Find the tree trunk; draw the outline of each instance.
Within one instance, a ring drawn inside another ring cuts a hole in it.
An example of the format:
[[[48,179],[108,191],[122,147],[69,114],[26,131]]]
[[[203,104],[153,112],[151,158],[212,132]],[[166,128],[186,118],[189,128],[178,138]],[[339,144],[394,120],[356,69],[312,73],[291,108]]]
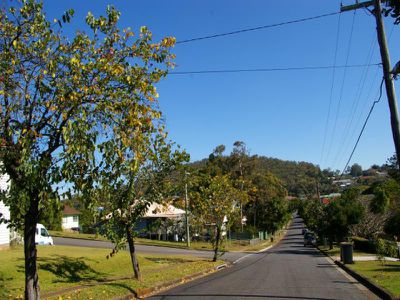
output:
[[[38,208],[36,203],[31,203],[31,207],[28,212],[25,216],[24,239],[25,268],[25,300],[40,300],[40,294],[39,281],[37,269],[37,251],[35,243],[35,237],[37,221],[38,212]]]
[[[216,226],[215,243],[214,249],[214,253],[213,262],[217,261],[218,255],[219,246],[220,240],[221,231],[219,226]]]
[[[127,237],[131,259],[132,267],[133,267],[134,275],[137,280],[141,281],[141,275],[139,267],[139,264],[136,255],[134,242],[131,230],[132,230],[128,224],[126,227]]]

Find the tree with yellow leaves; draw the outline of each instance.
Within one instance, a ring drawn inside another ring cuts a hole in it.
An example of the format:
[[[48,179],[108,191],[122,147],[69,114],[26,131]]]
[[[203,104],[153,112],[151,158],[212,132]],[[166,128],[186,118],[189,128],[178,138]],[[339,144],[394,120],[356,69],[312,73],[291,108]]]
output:
[[[51,199],[59,196],[58,187],[64,192],[69,186],[89,199],[91,192],[108,171],[107,167],[116,160],[111,159],[108,151],[113,148],[123,161],[128,155],[131,171],[135,172],[142,156],[152,145],[156,133],[165,138],[160,112],[157,105],[157,93],[155,85],[167,72],[173,58],[170,49],[174,44],[175,38],[166,38],[157,43],[152,41],[152,33],[144,26],[136,37],[130,29],[120,30],[117,25],[120,13],[112,7],[108,7],[106,16],[96,17],[89,12],[86,18],[89,34],[79,30],[71,40],[63,36],[62,26],[71,21],[73,10],[66,11],[61,20],[48,21],[43,11],[43,4],[34,0],[19,0],[18,5],[0,13],[0,157],[1,173],[8,173],[12,184],[7,195],[1,195],[2,200],[11,208],[12,220],[2,220],[24,232],[25,273],[25,299],[40,299],[39,283],[36,261],[35,231],[39,216]]]

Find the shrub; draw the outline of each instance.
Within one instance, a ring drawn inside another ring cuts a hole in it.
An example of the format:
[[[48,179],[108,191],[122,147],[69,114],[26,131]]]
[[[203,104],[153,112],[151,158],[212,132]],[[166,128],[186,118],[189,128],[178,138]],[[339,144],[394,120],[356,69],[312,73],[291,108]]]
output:
[[[376,247],[374,243],[374,242],[364,238],[358,237],[354,237],[352,238],[354,246],[354,250],[360,251],[368,253],[376,253]]]

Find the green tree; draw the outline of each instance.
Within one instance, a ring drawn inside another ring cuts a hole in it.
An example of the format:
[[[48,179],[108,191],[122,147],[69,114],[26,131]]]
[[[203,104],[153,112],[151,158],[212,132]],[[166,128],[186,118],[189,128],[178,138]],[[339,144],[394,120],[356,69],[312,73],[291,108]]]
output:
[[[352,165],[350,169],[350,174],[351,176],[356,177],[361,176],[363,171],[361,165],[360,165],[356,163]]]
[[[387,221],[385,225],[385,232],[390,235],[395,236],[398,238],[400,238],[400,211],[396,211]]]
[[[166,38],[158,43],[153,43],[151,33],[144,26],[136,39],[130,30],[121,31],[116,25],[120,14],[112,7],[108,7],[106,16],[96,18],[89,12],[85,20],[91,32],[78,31],[70,41],[62,35],[61,20],[52,24],[46,20],[42,3],[31,0],[22,0],[18,8],[11,7],[8,12],[0,11],[0,101],[1,109],[0,146],[1,173],[8,173],[11,179],[11,186],[8,196],[2,198],[15,214],[11,225],[24,230],[25,278],[25,299],[39,299],[39,283],[36,262],[35,229],[40,213],[57,192],[58,187],[70,182],[74,189],[89,197],[97,173],[102,171],[102,157],[105,153],[105,146],[101,149],[96,147],[99,143],[106,145],[115,139],[116,129],[126,126],[139,133],[153,124],[152,119],[161,117],[152,109],[156,104],[157,93],[154,86],[167,72],[166,67],[170,66],[172,57],[169,50],[174,44],[174,38]],[[62,16],[63,22],[69,22],[73,14],[72,9]]]
[[[207,174],[203,174],[198,182],[197,192],[191,193],[192,211],[202,223],[213,227],[212,239],[214,254],[213,261],[216,261],[224,238],[230,226],[238,216],[238,201],[237,199],[241,197],[240,192],[241,191],[234,188],[228,175],[221,175],[211,176]]]
[[[269,172],[265,174],[256,174],[251,177],[251,188],[248,192],[249,196],[249,201],[245,208],[245,213],[248,217],[250,223],[254,224],[257,228],[273,232],[280,228],[287,221],[289,214],[289,209],[285,198],[287,193],[280,180]]]
[[[339,241],[337,242],[343,241],[349,236],[350,226],[357,224],[361,221],[364,215],[364,208],[361,203],[357,201],[358,193],[355,189],[349,189],[339,198],[332,201],[326,206],[325,211],[326,221],[326,227],[325,232],[331,242],[334,240]]]
[[[173,145],[165,141],[166,135],[159,133],[162,128],[144,129],[139,134],[129,127],[118,130],[118,134],[112,143],[103,144],[105,156],[105,164],[99,184],[107,204],[108,220],[103,227],[102,233],[106,236],[116,245],[113,254],[128,243],[134,275],[136,279],[141,279],[141,275],[135,249],[134,236],[134,227],[146,212],[152,202],[162,203],[168,194],[169,188],[167,179],[169,173],[176,169],[181,162],[189,159],[187,155],[176,150],[172,150]]]

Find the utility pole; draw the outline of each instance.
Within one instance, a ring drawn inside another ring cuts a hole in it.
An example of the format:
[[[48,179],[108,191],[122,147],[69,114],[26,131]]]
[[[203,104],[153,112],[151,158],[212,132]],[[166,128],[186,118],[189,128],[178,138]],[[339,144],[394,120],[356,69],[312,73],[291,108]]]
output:
[[[341,6],[341,11],[347,11],[356,9],[363,8],[374,5],[374,9],[377,29],[378,43],[379,43],[382,62],[384,79],[390,112],[392,134],[396,152],[398,166],[400,169],[400,132],[398,111],[397,102],[394,84],[393,80],[394,80],[391,66],[384,25],[383,23],[382,14],[381,0],[374,0],[361,3],[357,3],[353,5],[345,6]],[[386,3],[386,0],[382,1]]]
[[[190,239],[189,224],[188,207],[188,199],[187,182],[187,175],[191,174],[185,171],[185,214],[186,228],[186,232],[187,246],[189,249],[190,245]]]

